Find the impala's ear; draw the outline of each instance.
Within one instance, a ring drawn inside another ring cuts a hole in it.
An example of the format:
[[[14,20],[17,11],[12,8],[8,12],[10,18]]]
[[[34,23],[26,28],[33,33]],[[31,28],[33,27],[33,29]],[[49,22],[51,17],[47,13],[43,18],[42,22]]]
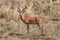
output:
[[[20,14],[21,12],[21,10],[18,6],[18,10],[17,10]]]
[[[22,10],[23,14],[26,10],[27,8],[26,4],[25,6]]]

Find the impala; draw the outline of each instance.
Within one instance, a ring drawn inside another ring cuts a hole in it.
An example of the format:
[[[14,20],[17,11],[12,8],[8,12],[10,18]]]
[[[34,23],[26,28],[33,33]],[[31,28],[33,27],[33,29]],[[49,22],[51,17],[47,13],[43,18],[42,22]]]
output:
[[[42,35],[43,35],[43,31],[44,31],[42,27],[41,28],[39,22],[40,21],[43,19],[40,17],[33,17],[24,15],[24,8],[22,9],[21,10],[18,6],[18,10],[17,10],[19,14],[20,12],[20,17],[23,22],[27,25],[27,31],[29,34],[29,25],[32,24],[36,24],[39,28],[40,30],[40,27],[42,31]]]

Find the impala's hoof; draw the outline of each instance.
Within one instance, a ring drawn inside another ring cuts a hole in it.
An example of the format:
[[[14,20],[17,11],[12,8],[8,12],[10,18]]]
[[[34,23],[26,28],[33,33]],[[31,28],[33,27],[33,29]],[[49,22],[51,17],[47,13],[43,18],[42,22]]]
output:
[[[40,34],[43,36],[45,36],[45,34]]]

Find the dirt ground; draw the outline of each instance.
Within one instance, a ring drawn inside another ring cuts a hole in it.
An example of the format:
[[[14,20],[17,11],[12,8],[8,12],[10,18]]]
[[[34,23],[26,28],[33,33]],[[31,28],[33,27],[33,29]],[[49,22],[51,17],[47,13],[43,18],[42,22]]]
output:
[[[0,40],[60,40],[60,0],[0,0]],[[34,25],[29,25],[29,34],[27,34],[27,27],[25,23],[21,20],[20,15],[21,14],[17,11],[19,6],[20,9],[26,8],[22,11],[24,11],[23,16],[26,15],[30,16],[31,17],[40,17],[45,18],[38,23],[40,23],[40,27],[41,27],[46,30],[42,33],[46,34],[44,36],[40,35],[42,34],[41,30],[39,30],[39,27],[37,25],[33,24]]]

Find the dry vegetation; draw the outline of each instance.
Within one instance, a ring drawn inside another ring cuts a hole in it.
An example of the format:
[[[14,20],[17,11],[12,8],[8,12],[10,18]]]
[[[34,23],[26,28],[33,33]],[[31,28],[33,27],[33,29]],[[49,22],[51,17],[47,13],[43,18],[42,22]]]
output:
[[[0,0],[0,40],[60,40],[60,0],[51,0],[53,1],[49,0]],[[44,31],[45,36],[43,36],[41,35],[41,31],[37,29],[39,28],[35,25],[31,25],[29,31],[30,29],[30,33],[28,35],[27,32],[26,25],[21,21],[19,13],[17,12],[18,8],[18,5],[20,5],[20,8],[24,8],[26,4],[27,9],[26,7],[25,12],[24,14],[30,16],[40,16],[46,19],[50,19],[48,20],[43,20],[40,24],[40,26],[44,28],[46,31]]]

